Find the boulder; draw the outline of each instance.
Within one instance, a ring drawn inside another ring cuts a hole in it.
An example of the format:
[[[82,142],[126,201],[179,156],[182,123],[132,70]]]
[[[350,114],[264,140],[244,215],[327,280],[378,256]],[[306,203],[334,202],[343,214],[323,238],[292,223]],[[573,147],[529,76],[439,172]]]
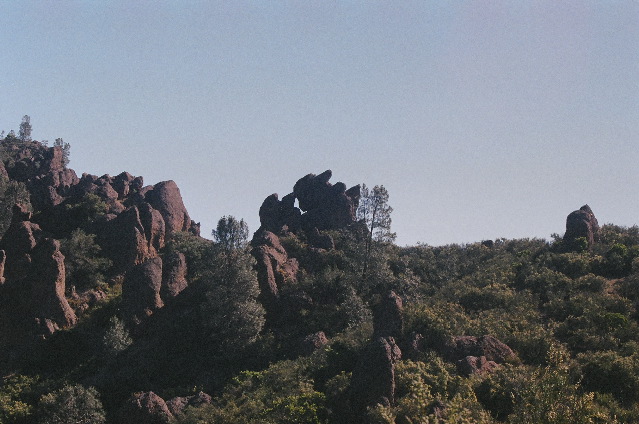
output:
[[[293,193],[287,195],[280,201],[277,194],[275,193],[266,198],[260,208],[259,213],[261,229],[278,235],[282,235],[288,232],[296,233],[299,231],[301,223],[300,218],[302,213],[298,208],[294,206],[295,198]]]
[[[516,360],[516,355],[511,348],[493,336],[489,335],[485,335],[480,337],[468,336],[460,336],[454,337],[451,343],[446,349],[446,356],[451,360],[458,360],[466,358],[468,356],[480,357],[484,356],[489,361],[493,361],[499,364],[506,362]]]
[[[164,259],[162,282],[160,295],[161,294],[161,299],[166,300],[174,297],[187,287],[188,283],[186,279],[187,271],[187,266],[186,259],[183,253],[177,252],[171,252]]]
[[[154,392],[150,391],[151,392],[134,393],[121,409],[119,415],[120,417],[119,424],[167,424],[175,419],[164,400]]]
[[[566,220],[566,231],[564,237],[564,242],[568,248],[573,249],[577,244],[577,239],[584,238],[587,242],[589,249],[598,240],[599,224],[594,214],[588,205],[584,205],[579,209],[569,214]]]
[[[276,235],[268,231],[264,231],[255,235],[252,242],[253,248],[251,252],[257,261],[256,267],[260,289],[260,297],[267,311],[278,302],[280,295],[280,288],[284,283],[296,281],[296,277],[299,267],[297,260],[293,258],[289,258]]]
[[[373,312],[374,338],[391,336],[397,338],[401,337],[403,332],[403,304],[401,299],[394,291],[390,291],[387,295],[383,297],[380,303],[375,307]]]
[[[147,243],[149,256],[155,256],[159,250],[165,246],[165,222],[160,212],[154,209],[148,203],[144,202],[139,205],[140,222],[142,225]]]
[[[162,283],[162,258],[156,257],[147,260],[135,266],[128,271],[125,276],[122,288],[122,298],[123,306],[129,318],[135,323],[139,323],[145,318],[149,316],[156,310],[162,307],[164,304],[160,296],[160,292]]]
[[[309,233],[314,228],[321,230],[333,230],[346,227],[356,221],[356,212],[359,201],[359,186],[353,187],[347,191],[345,185],[341,182],[333,186],[328,182],[332,175],[332,171],[328,170],[319,175],[309,174],[297,181],[293,192],[299,203],[299,208],[305,212],[301,217],[302,228]]]
[[[176,232],[189,230],[191,225],[191,221],[185,207],[177,184],[173,181],[169,180],[157,184],[145,194],[145,199],[152,207],[160,212],[165,222],[166,233],[171,234]]]
[[[305,337],[302,343],[302,350],[303,354],[307,355],[311,354],[322,347],[328,343],[328,339],[323,331],[320,331],[309,335]]]
[[[5,281],[4,275],[4,271],[6,259],[6,254],[4,250],[0,250],[0,285],[4,284],[6,280]]]
[[[60,243],[56,240],[45,238],[33,250],[33,260],[30,272],[31,290],[31,306],[35,317],[42,318],[49,318],[62,328],[66,328],[75,325],[77,319],[65,296],[65,274],[64,257],[60,251]]]
[[[359,417],[363,416],[367,407],[379,404],[390,406],[394,406],[395,386],[394,365],[401,357],[401,351],[392,337],[379,337],[368,344],[358,362],[353,372],[349,389],[349,396],[354,414]]]
[[[195,395],[184,397],[177,397],[173,398],[166,402],[167,405],[171,413],[176,416],[182,413],[187,406],[195,407],[199,407],[210,404],[212,400],[211,396],[201,391]]]
[[[123,272],[135,265],[144,261],[149,255],[149,244],[145,236],[146,230],[141,222],[139,210],[136,206],[132,206],[113,219],[107,220],[99,226],[97,241],[105,255],[109,257],[113,262],[114,268],[119,272]]]
[[[460,375],[467,377],[473,374],[479,374],[490,373],[500,366],[496,362],[488,360],[485,356],[475,357],[477,356],[466,356],[465,358],[461,359],[456,362],[457,369]]]

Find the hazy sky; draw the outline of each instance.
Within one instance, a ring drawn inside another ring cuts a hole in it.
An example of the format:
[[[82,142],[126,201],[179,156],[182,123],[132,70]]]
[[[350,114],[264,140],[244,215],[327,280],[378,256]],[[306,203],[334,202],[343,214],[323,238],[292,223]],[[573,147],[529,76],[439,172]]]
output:
[[[207,2],[201,1],[30,1],[0,0],[0,130],[18,129],[23,114],[30,114],[35,140],[62,138],[71,144],[71,167],[79,173],[116,175],[124,170],[144,177],[146,184],[175,179],[192,218],[201,222],[206,237],[222,214],[245,218],[253,232],[259,225],[258,210],[265,196],[275,192],[286,196],[301,176],[333,169],[333,183],[383,185],[388,188],[399,245],[422,243],[436,245],[498,238],[543,237],[564,232],[566,214],[588,202],[601,222],[630,226],[639,223],[639,2],[635,1],[296,1]]]

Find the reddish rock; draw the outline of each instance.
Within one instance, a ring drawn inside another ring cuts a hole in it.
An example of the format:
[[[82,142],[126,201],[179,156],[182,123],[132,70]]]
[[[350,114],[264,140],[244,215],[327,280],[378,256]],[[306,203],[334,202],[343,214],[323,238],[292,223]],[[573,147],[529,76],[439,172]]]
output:
[[[201,391],[198,394],[186,397],[177,397],[173,398],[166,402],[167,406],[172,414],[176,416],[182,413],[187,406],[196,407],[202,407],[200,406],[211,404],[212,400],[211,396]]]
[[[460,375],[468,377],[472,374],[479,374],[490,373],[500,366],[496,362],[488,360],[485,356],[478,357],[474,356],[468,356],[462,359],[456,361],[457,369]]]
[[[164,262],[161,292],[161,297],[165,300],[176,296],[189,285],[186,279],[187,271],[187,266],[186,259],[183,253],[177,252],[166,255]]]
[[[303,341],[302,346],[302,350],[303,354],[308,355],[314,352],[322,347],[328,343],[328,339],[323,331],[319,331],[319,332],[306,336]]]
[[[155,256],[159,250],[165,246],[165,222],[160,212],[152,208],[148,203],[145,202],[139,205],[139,209],[140,221],[144,230],[144,234],[147,241],[148,251],[148,256]]]
[[[596,217],[588,205],[584,205],[580,209],[569,214],[566,221],[566,231],[564,237],[564,243],[570,248],[574,248],[578,238],[585,238],[590,248],[598,239],[599,226]]]
[[[120,424],[166,424],[174,420],[174,416],[170,411],[165,401],[151,390],[150,392],[136,393],[132,395],[120,411]]]
[[[33,261],[30,274],[32,305],[34,316],[41,318],[48,318],[54,321],[61,327],[65,328],[75,325],[77,320],[75,314],[69,305],[65,296],[65,274],[64,257],[59,249],[60,245],[57,240],[49,239],[43,239],[33,251]]]
[[[186,231],[190,228],[191,220],[183,203],[179,188],[174,181],[170,180],[156,184],[153,189],[147,192],[145,196],[146,201],[155,209],[159,211],[164,219],[166,228],[166,233],[170,234],[181,231]]]
[[[450,360],[459,360],[469,356],[481,357],[485,356],[488,361],[493,361],[499,364],[509,361],[514,360],[516,356],[512,349],[502,342],[490,335],[485,335],[480,337],[468,336],[460,336],[453,338],[451,346],[449,346],[446,353]]]
[[[140,322],[146,317],[150,316],[154,311],[162,307],[164,304],[160,296],[160,292],[162,283],[162,259],[158,257],[148,259],[142,263],[135,266],[128,271],[125,276],[122,288],[122,298],[123,306],[133,322]]]
[[[394,365],[401,357],[401,351],[392,337],[380,337],[368,344],[353,371],[349,392],[353,413],[358,417],[363,416],[367,407],[379,404],[387,406],[394,406],[395,386]]]
[[[97,240],[104,254],[112,260],[115,270],[122,272],[143,261],[149,256],[149,245],[145,236],[146,231],[140,220],[140,214],[137,206],[132,206],[113,219],[104,222],[98,232],[98,236]]]
[[[260,296],[264,305],[268,309],[276,304],[279,298],[279,289],[284,283],[296,281],[296,277],[299,267],[297,260],[293,258],[289,258],[276,235],[267,231],[255,235],[252,243],[254,247],[251,252],[257,261],[257,268],[258,280],[260,288]]]
[[[5,265],[6,259],[6,254],[4,250],[0,250],[0,285],[5,283],[4,272]]]
[[[403,304],[401,299],[394,291],[390,291],[374,309],[373,319],[374,331],[374,338],[391,336],[397,338],[401,337],[403,332]]]

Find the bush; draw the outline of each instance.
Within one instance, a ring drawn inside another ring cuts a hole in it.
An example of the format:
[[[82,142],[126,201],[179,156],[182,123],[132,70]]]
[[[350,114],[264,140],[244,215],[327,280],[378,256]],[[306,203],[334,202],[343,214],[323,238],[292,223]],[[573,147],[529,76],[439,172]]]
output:
[[[67,385],[60,389],[43,396],[38,405],[37,414],[39,418],[39,423],[44,424],[67,424],[71,423],[84,424],[101,424],[105,422],[105,416],[103,408],[98,396],[98,392],[93,387],[87,388],[81,385]]]

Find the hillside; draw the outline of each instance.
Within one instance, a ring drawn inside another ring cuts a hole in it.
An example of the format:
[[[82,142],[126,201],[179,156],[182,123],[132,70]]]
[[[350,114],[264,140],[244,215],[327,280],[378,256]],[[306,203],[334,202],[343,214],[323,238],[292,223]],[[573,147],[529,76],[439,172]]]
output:
[[[0,369],[3,380],[0,390],[0,423],[400,423],[639,423],[639,228],[600,224],[588,205],[569,213],[554,239],[486,240],[464,245],[398,247],[394,244],[386,189],[330,182],[332,171],[302,176],[285,196],[268,195],[258,212],[261,225],[250,239],[245,222],[230,216],[221,217],[211,240],[199,236],[199,224],[192,221],[173,180],[145,186],[143,178],[123,172],[115,176],[77,175],[68,165],[68,147],[18,139],[11,135],[0,140]]]

